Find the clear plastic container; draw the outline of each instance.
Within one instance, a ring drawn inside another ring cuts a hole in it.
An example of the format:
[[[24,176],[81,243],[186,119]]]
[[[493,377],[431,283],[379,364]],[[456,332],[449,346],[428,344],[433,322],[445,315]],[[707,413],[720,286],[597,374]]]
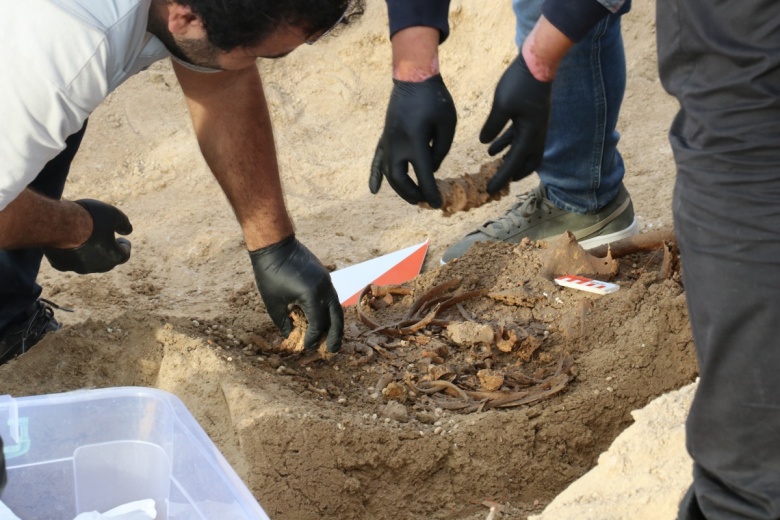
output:
[[[118,387],[18,398],[0,395],[0,435],[3,439],[8,473],[8,484],[0,499],[22,520],[73,520],[78,514],[93,511],[103,512],[119,505],[145,499],[155,499],[158,520],[268,520],[267,515],[232,468],[180,400],[170,393],[154,389],[137,387]]]

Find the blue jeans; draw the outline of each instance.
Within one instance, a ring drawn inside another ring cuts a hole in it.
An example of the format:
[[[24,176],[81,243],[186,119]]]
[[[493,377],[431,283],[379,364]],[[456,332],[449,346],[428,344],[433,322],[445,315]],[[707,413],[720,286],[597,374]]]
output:
[[[543,184],[547,187],[550,200],[560,209],[580,213],[594,212],[611,202],[616,196],[625,172],[623,160],[617,148],[619,137],[616,126],[626,84],[626,67],[619,13],[605,18],[568,52],[560,64],[552,90],[552,109],[544,159],[537,172]],[[542,0],[512,0],[517,20],[516,40],[519,48],[541,15]],[[621,13],[630,8],[628,1]]]
[[[0,333],[8,325],[17,320],[40,296],[42,289],[36,282],[43,255],[41,247],[11,250],[0,250]],[[78,149],[86,129],[86,121],[84,127],[66,140],[66,148],[56,157],[49,161],[29,187],[38,193],[54,199],[61,199],[70,166]]]

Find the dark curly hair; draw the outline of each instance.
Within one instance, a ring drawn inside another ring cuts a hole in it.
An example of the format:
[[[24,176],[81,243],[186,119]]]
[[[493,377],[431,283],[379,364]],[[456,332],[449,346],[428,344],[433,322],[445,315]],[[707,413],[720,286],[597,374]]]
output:
[[[280,23],[303,28],[312,36],[325,32],[336,24],[340,26],[345,25],[362,15],[365,9],[365,0],[172,0],[181,5],[188,6],[202,20],[210,42],[224,51],[255,45],[271,34]]]

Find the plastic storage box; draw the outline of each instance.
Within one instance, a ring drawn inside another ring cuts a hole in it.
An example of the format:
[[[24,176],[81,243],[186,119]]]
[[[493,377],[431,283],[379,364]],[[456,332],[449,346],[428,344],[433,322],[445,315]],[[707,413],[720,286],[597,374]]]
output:
[[[180,400],[170,393],[149,388],[120,387],[16,398],[0,395],[0,433],[5,444],[8,484],[0,499],[22,520],[73,520],[78,514],[93,511],[103,512],[119,505],[145,499],[155,499],[158,520],[268,520],[267,515],[232,468]]]

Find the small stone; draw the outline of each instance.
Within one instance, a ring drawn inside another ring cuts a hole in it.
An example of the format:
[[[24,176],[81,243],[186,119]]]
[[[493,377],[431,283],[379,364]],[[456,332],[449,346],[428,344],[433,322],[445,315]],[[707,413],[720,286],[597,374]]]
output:
[[[504,382],[504,374],[498,371],[487,369],[483,369],[478,371],[477,375],[482,389],[487,392],[491,392],[500,389]]]
[[[464,346],[469,346],[477,344],[492,344],[495,334],[493,329],[490,325],[471,322],[456,322],[447,327],[446,332],[447,336],[456,344]]]
[[[418,421],[424,424],[435,425],[436,421],[435,417],[431,414],[426,412],[419,412],[415,415]]]
[[[392,420],[399,422],[409,422],[409,414],[407,408],[401,403],[394,401],[389,401],[381,412],[383,417],[385,417],[385,422]]]

